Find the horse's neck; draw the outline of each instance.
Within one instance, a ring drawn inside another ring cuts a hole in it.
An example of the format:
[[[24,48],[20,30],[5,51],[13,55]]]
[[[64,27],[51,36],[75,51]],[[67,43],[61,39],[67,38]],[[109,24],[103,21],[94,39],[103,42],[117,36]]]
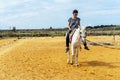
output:
[[[73,41],[79,41],[80,37],[80,34],[78,30],[76,30],[73,36]]]

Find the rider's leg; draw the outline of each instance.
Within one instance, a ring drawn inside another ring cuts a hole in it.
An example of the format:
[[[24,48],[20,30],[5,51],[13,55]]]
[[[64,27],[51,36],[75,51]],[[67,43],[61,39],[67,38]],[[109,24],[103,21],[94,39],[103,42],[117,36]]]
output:
[[[84,49],[89,50],[88,46],[87,45],[86,38],[81,39],[83,40],[84,48]]]
[[[67,32],[66,37],[66,54],[69,50],[69,32]]]
[[[68,31],[66,35],[66,54],[69,50],[69,36],[71,32],[72,31]]]
[[[66,47],[69,47],[69,33],[67,33],[66,38]]]

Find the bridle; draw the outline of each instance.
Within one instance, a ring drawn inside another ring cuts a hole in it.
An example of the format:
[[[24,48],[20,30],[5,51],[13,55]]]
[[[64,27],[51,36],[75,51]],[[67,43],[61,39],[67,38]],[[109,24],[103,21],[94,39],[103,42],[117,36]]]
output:
[[[85,38],[85,36],[82,36],[82,32],[83,33],[80,29],[80,38]]]
[[[82,33],[81,28],[79,34],[80,32],[80,38],[82,38]]]

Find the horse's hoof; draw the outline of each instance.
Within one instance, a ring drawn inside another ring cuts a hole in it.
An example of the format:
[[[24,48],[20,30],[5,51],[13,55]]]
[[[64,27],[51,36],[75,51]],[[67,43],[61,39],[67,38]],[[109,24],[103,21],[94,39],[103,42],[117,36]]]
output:
[[[71,62],[71,66],[72,65],[75,63]]]
[[[70,64],[73,65],[73,63]]]
[[[75,64],[76,67],[80,66],[78,65],[80,64]]]
[[[70,60],[67,60],[67,64],[70,64]]]

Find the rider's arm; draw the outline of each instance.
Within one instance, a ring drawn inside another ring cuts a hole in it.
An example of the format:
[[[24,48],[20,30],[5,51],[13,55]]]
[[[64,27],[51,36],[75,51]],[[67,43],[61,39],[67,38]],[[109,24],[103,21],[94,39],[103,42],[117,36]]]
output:
[[[71,18],[69,18],[68,21],[68,28],[70,32],[71,30]]]
[[[71,30],[70,26],[70,22],[68,22],[68,29]]]
[[[78,25],[79,27],[81,25],[79,20]]]
[[[78,27],[81,28],[81,24],[79,20],[78,25]]]

